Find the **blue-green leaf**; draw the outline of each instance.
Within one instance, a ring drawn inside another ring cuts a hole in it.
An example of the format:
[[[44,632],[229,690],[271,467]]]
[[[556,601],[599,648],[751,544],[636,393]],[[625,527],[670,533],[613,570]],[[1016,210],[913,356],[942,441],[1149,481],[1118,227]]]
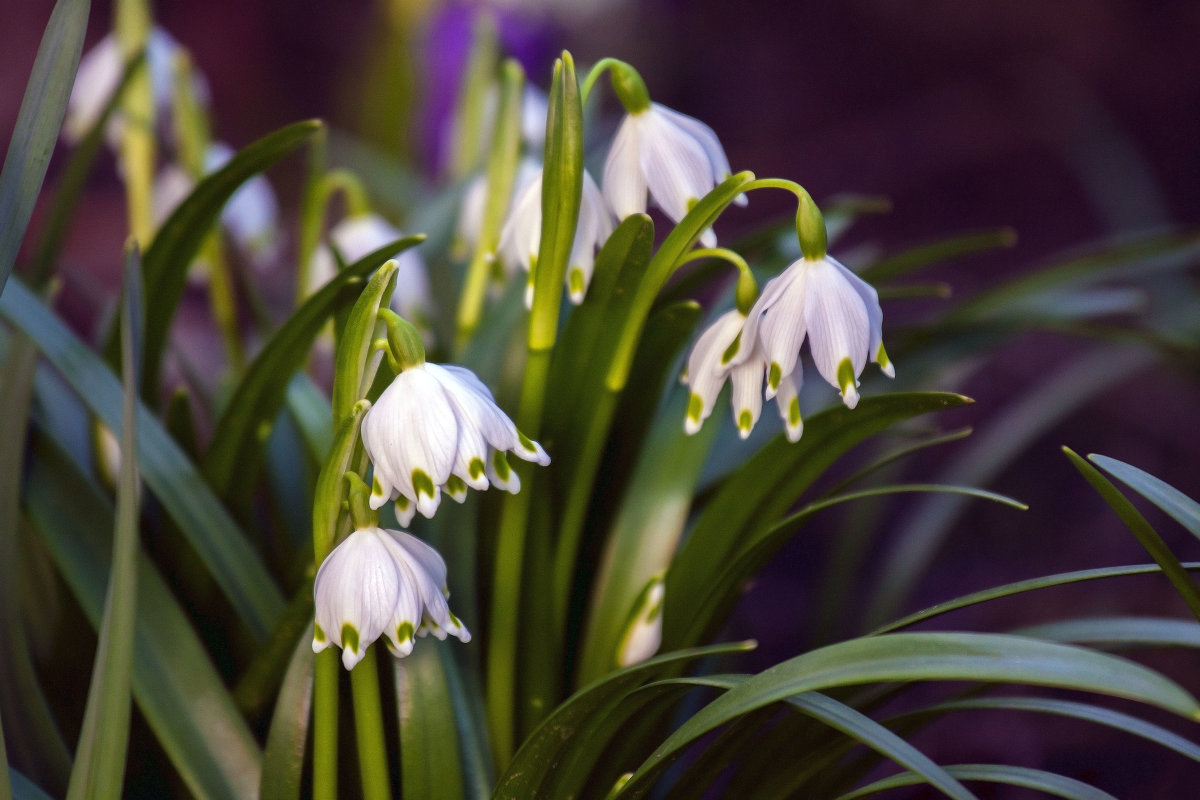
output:
[[[451,657],[438,643],[430,642],[417,647],[408,658],[393,660],[400,739],[402,795],[415,800],[454,800],[464,797],[463,771],[450,687],[442,662]]]
[[[314,656],[311,645],[312,631],[310,624],[300,636],[285,674],[276,702],[263,757],[259,797],[275,800],[295,800],[300,798],[306,745],[311,710]]]
[[[58,0],[51,14],[35,59],[0,176],[0,293],[5,288],[40,191],[62,122],[80,58],[90,5],[89,0]]]
[[[1033,768],[1008,765],[966,764],[945,767],[945,771],[958,780],[991,782],[1031,789],[1071,800],[1117,800],[1115,797],[1088,784],[1059,774]],[[838,800],[856,800],[896,788],[921,784],[925,780],[922,776],[912,773],[905,773],[877,781],[841,796]]]
[[[1173,518],[1195,535],[1200,538],[1200,504],[1165,482],[1146,472],[1123,462],[1103,455],[1091,454],[1087,458],[1139,493]]]
[[[197,470],[147,409],[138,406],[138,459],[143,479],[195,549],[252,633],[265,639],[285,605],[281,593],[243,533],[209,489]],[[0,298],[0,315],[27,334],[102,423],[115,430],[119,428],[122,402],[120,385],[103,361],[82,343],[25,286],[14,280]]]

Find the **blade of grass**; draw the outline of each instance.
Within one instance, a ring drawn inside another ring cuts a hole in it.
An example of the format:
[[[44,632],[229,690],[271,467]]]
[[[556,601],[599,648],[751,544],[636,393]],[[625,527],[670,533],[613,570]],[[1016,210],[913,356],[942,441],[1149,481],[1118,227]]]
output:
[[[1103,455],[1089,454],[1088,459],[1118,479],[1153,503],[1199,538],[1200,536],[1200,504],[1164,481],[1144,471],[1125,463]]]
[[[301,794],[303,768],[311,710],[314,656],[311,646],[312,629],[310,624],[298,638],[279,692],[269,730],[263,760],[259,797],[274,800],[297,800]]]
[[[0,176],[0,294],[4,291],[32,213],[59,133],[81,54],[90,5],[89,0],[58,0],[50,16],[26,88]]]
[[[1063,451],[1084,477],[1117,514],[1147,552],[1159,565],[1171,583],[1179,593],[1193,614],[1200,620],[1200,590],[1174,554],[1161,537],[1123,494],[1094,467],[1069,448],[1064,447]]]
[[[450,656],[443,648],[431,641],[417,648],[406,659],[392,659],[396,693],[400,740],[402,796],[411,800],[453,800],[464,797],[464,789],[460,748],[450,691],[443,664]]]
[[[1114,796],[1083,782],[1055,773],[1033,768],[1008,765],[966,764],[946,767],[947,773],[960,780],[992,782],[1031,789],[1071,800],[1118,800]],[[924,778],[911,772],[885,778],[841,796],[838,800],[855,800],[898,788],[921,784]]]

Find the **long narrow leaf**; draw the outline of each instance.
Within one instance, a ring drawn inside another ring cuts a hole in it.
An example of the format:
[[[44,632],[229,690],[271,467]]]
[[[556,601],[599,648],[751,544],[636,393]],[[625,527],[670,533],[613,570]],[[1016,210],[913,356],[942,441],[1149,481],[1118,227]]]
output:
[[[111,565],[95,662],[67,798],[106,798],[120,795],[123,784],[130,723],[130,692],[137,604],[137,567],[140,527],[140,481],[137,459],[136,411],[141,357],[144,304],[141,283],[141,266],[136,244],[131,244],[127,252],[123,280],[121,328],[123,395],[120,443],[122,455],[118,479]]]
[[[1200,538],[1200,504],[1165,482],[1146,472],[1123,462],[1103,455],[1089,454],[1088,459],[1139,493],[1173,518],[1195,535]]]
[[[4,291],[40,191],[62,122],[80,58],[90,5],[89,0],[58,0],[51,14],[32,69],[0,176],[0,294]]]
[[[261,783],[258,797],[276,800],[297,800],[301,794],[303,766],[311,711],[314,656],[311,646],[312,627],[308,627],[298,639],[280,689],[270,727],[263,757]]]
[[[239,151],[220,169],[203,179],[162,225],[145,254],[144,261],[146,296],[154,299],[148,306],[146,336],[146,363],[142,383],[142,397],[150,398],[157,384],[161,360],[166,348],[168,332],[185,285],[187,272],[225,205],[236,190],[250,178],[274,164],[314,135],[321,126],[320,121],[305,121],[290,125],[260,139]]]
[[[1200,705],[1188,692],[1161,675],[1131,662],[1097,652],[1015,636],[967,633],[912,633],[854,639],[815,650],[782,663],[746,680],[699,711],[670,736],[635,773],[622,794],[632,798],[645,796],[660,773],[694,741],[719,726],[766,705],[805,692],[855,684],[921,680],[954,680],[1035,684],[1095,692],[1149,703],[1193,719],[1200,719]]]
[[[1069,448],[1063,447],[1064,452],[1085,478],[1117,514],[1154,560],[1159,564],[1167,578],[1179,593],[1193,614],[1200,620],[1200,590],[1176,557],[1160,536],[1123,494],[1094,467]]]
[[[132,681],[134,696],[152,731],[193,795],[203,798],[252,797],[259,784],[261,753],[202,644],[159,573],[145,556],[138,559],[138,598]],[[33,464],[28,482],[27,507],[34,526],[89,620],[98,628],[104,611],[105,579],[111,560],[111,528],[114,512],[110,502],[80,474],[67,457],[44,440],[35,441]]]
[[[1134,617],[1093,617],[1072,619],[1022,628],[1013,632],[1020,635],[1065,642],[1145,647],[1181,647],[1200,648],[1200,626],[1189,620],[1185,620],[1138,616]]]
[[[1080,781],[1048,771],[1025,767],[1006,765],[966,764],[945,767],[948,773],[959,780],[992,782],[1031,789],[1071,800],[1118,800],[1114,796]],[[856,800],[901,787],[919,785],[925,779],[910,772],[880,780],[849,793],[843,795],[837,800]]]
[[[407,658],[393,660],[400,734],[401,774],[402,795],[411,800],[454,800],[465,797],[461,756],[454,716],[454,708],[443,664],[450,656],[446,650],[431,642],[418,648]]]
[[[242,532],[204,482],[199,473],[149,411],[139,405],[137,426],[138,446],[137,456],[144,480],[199,555],[250,630],[257,636],[265,639],[285,605],[281,593]],[[26,333],[74,389],[85,404],[111,429],[120,428],[121,390],[118,382],[103,361],[82,343],[41,302],[20,283],[14,280],[0,298],[0,315]]]

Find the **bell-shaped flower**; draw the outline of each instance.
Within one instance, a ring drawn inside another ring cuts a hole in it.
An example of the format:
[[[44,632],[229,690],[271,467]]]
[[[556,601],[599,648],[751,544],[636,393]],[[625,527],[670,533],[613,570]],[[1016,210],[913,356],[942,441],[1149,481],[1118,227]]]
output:
[[[483,490],[492,484],[516,494],[520,487],[519,478],[506,461],[509,451],[525,460],[545,465],[551,460],[541,446],[519,432],[510,418],[497,406],[490,391],[471,371],[459,366],[424,363],[404,369],[362,419],[361,434],[364,446],[375,470],[370,506],[377,509],[390,500],[396,500],[396,512],[405,526],[416,511],[431,518],[439,506],[443,489],[459,502],[465,498],[467,487]]]
[[[820,375],[840,392],[846,407],[854,408],[858,401],[858,379],[868,360],[876,361],[887,376],[894,377],[894,369],[882,345],[882,313],[875,289],[833,258],[826,255],[822,258],[801,258],[767,283],[761,295],[750,310],[733,364],[742,364],[763,357],[767,365],[767,399],[782,391],[783,379],[795,370],[800,348],[806,338],[814,362]]]
[[[81,140],[96,122],[119,85],[124,69],[119,45],[114,34],[109,33],[81,57],[62,126],[62,138],[72,144]],[[174,60],[183,49],[173,37],[160,27],[154,26],[147,35],[145,67],[149,73],[156,123],[161,123],[171,111],[171,101],[174,85]],[[122,121],[119,112],[111,117],[105,132],[109,145],[116,147],[121,135]],[[206,101],[208,89],[202,78],[196,74],[194,90],[199,99]]]
[[[399,658],[411,654],[415,636],[431,633],[441,640],[452,634],[464,643],[470,641],[470,633],[448,608],[445,563],[436,550],[407,532],[365,527],[354,531],[329,554],[319,568],[314,583],[315,619],[312,649],[319,653],[333,643],[342,649],[342,661],[346,669],[352,669],[364,656],[369,645],[381,636],[385,636],[389,650]]]
[[[422,327],[428,326],[433,304],[425,262],[416,249],[410,248],[395,256],[397,267],[395,286],[389,306],[397,313]],[[382,247],[401,238],[403,234],[377,213],[365,213],[345,217],[330,229],[328,239],[347,263],[352,263]],[[314,253],[310,265],[308,295],[330,281],[337,271],[337,264],[333,253],[327,244],[321,244]]]
[[[646,211],[647,194],[670,219],[678,223],[697,201],[730,175],[729,162],[714,131],[704,123],[656,103],[650,103],[645,109],[627,114],[617,131],[605,164],[603,176],[603,194],[619,220]],[[705,247],[715,247],[717,237],[709,228],[700,237]],[[740,195],[736,202],[745,205],[746,198]]]
[[[690,435],[696,433],[711,413],[721,390],[727,379],[731,384],[733,418],[741,438],[747,439],[760,416],[763,399],[763,382],[766,365],[762,352],[756,352],[736,364],[733,359],[738,353],[747,317],[735,309],[723,314],[701,334],[689,356],[684,382],[691,388],[684,425],[685,432]],[[789,439],[794,442],[800,438],[802,427],[798,399],[798,387],[788,375],[780,386],[776,397]]]
[[[575,304],[582,303],[593,272],[596,248],[600,248],[614,230],[614,222],[600,191],[586,169],[583,174],[582,193],[577,224],[565,281],[570,299]],[[543,171],[539,168],[518,191],[507,220],[502,230],[499,243],[500,257],[510,271],[518,266],[531,273],[539,253],[542,223],[542,193]],[[532,306],[532,282],[526,294],[526,306]]]
[[[456,225],[456,246],[462,249],[474,251],[481,237],[488,194],[488,182],[485,174],[480,174],[470,181],[464,192]],[[540,173],[541,168],[538,161],[525,156],[518,163],[513,186],[514,196],[536,174]]]

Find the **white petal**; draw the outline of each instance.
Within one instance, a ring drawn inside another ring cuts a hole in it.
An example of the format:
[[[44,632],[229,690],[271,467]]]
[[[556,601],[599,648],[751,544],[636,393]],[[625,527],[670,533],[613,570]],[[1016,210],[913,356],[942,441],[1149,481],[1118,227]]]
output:
[[[461,424],[475,427],[491,447],[504,451],[511,452],[525,460],[534,462],[544,466],[550,464],[550,458],[541,445],[523,436],[509,417],[496,405],[490,390],[468,369],[453,365],[428,364],[427,368],[438,378],[448,395],[452,397]]]
[[[748,437],[760,416],[763,399],[763,382],[764,366],[761,361],[752,359],[734,368],[729,374],[732,387],[732,406],[734,421],[738,429],[740,438],[744,439]]]
[[[735,365],[746,361],[759,345],[759,330],[763,314],[777,303],[790,284],[795,274],[795,269],[800,262],[795,262],[782,273],[768,281],[749,312],[738,350],[733,356],[731,363]]]
[[[773,377],[781,378],[791,373],[795,367],[801,346],[808,332],[808,321],[806,317],[806,299],[810,293],[807,270],[803,268],[790,276],[790,280],[783,288],[776,303],[762,315],[758,336],[763,353],[768,365],[768,384],[766,392],[767,399],[773,398],[777,390]]]
[[[639,115],[627,115],[618,129],[607,157],[602,178],[603,196],[618,219],[623,219],[635,213],[643,213],[646,209],[647,183],[641,168],[639,151],[643,144],[639,140],[639,123],[648,115],[644,113]]]
[[[652,199],[673,221],[678,222],[685,216],[691,204],[706,195],[713,187],[711,167],[701,144],[666,117],[656,113],[653,106],[644,116],[643,129],[640,133],[639,161]],[[715,242],[715,236],[704,236],[710,239]]]
[[[415,249],[409,249],[396,256],[397,267],[394,291],[391,300],[390,307],[399,314],[415,324],[427,321],[433,308],[432,296],[428,278],[427,268],[423,259]]]
[[[502,229],[498,245],[501,258],[510,272],[518,268],[530,271],[532,261],[536,260],[539,252],[542,222],[541,210],[542,182],[542,173],[540,169],[518,192]]]
[[[874,287],[867,283],[837,260],[827,256],[826,260],[837,268],[859,295],[867,311],[870,329],[870,340],[868,346],[868,354],[872,361],[879,363],[880,350],[882,343],[882,313],[877,292]],[[894,377],[895,373],[892,363],[881,364],[882,371],[889,377]]]
[[[865,366],[870,338],[869,318],[866,306],[853,285],[829,261],[809,262],[803,312],[808,326],[810,351],[818,371],[827,382],[844,393],[844,399],[851,408],[858,398],[856,392],[852,401],[849,391],[838,382],[838,367],[844,359],[850,359],[855,379]]]
[[[401,232],[376,213],[367,213],[345,217],[330,229],[329,238],[348,263],[356,261],[386,244],[401,238]]]
[[[723,362],[723,356],[742,329],[745,319],[738,311],[732,310],[722,315],[700,335],[687,361],[687,383],[691,389],[688,412],[685,418],[685,433],[695,434],[711,413],[729,370],[728,365]]]
[[[75,143],[82,139],[100,117],[104,107],[117,87],[122,71],[120,51],[114,35],[110,33],[106,35],[80,59],[62,127],[62,138],[69,143]]]
[[[195,182],[187,172],[176,164],[168,164],[159,171],[154,181],[152,206],[153,218],[156,226],[162,224],[189,194],[195,186]]]
[[[463,195],[456,227],[456,234],[469,249],[474,249],[478,242],[481,234],[487,195],[487,181],[485,175],[479,175],[470,182],[465,190]]]
[[[795,368],[791,374],[782,376],[775,399],[781,417],[784,423],[788,441],[795,442],[800,439],[803,431],[803,421],[801,416],[798,395],[802,380],[802,372],[800,368]]]
[[[489,454],[486,467],[488,477],[491,483],[498,488],[513,494],[518,493],[521,485],[519,477],[508,463],[504,452],[494,448]]]
[[[695,118],[658,104],[653,104],[656,110],[692,137],[702,146],[709,162],[714,183],[720,183],[730,176],[731,172],[729,162],[722,146],[716,134],[711,127]]]
[[[401,590],[399,576],[388,547],[378,529],[370,528],[354,532],[332,551],[319,568],[314,584],[315,618],[327,641],[321,643],[314,637],[314,650],[323,649],[331,642],[343,648],[342,660],[346,668],[350,669],[361,660],[367,648],[387,627]],[[358,636],[357,648],[353,649],[342,638],[348,624]]]
[[[527,146],[532,150],[538,150],[544,147],[548,110],[548,96],[536,87],[527,83],[524,89],[521,110],[521,122],[522,136]]]

